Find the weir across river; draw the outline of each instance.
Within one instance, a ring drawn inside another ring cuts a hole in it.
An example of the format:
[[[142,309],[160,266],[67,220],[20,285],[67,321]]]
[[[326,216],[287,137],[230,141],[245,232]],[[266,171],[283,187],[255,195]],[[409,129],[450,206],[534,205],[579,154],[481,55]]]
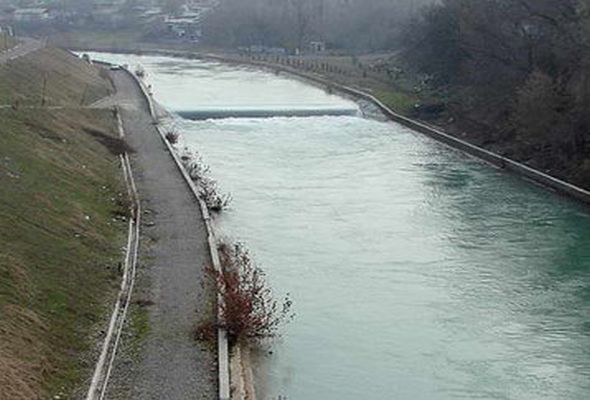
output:
[[[173,110],[174,113],[183,118],[194,120],[220,119],[231,118],[262,118],[285,117],[308,117],[331,116],[354,116],[360,112],[357,108],[330,107],[320,106],[318,107],[284,107],[262,108],[258,107],[248,108],[208,108]]]
[[[538,399],[583,400],[590,398],[590,221],[587,208],[496,169],[402,126],[348,115],[311,116],[307,118],[228,114],[228,118],[188,120],[177,115],[172,122],[182,135],[180,145],[199,152],[223,190],[233,194],[232,209],[215,221],[224,234],[247,243],[279,295],[290,292],[297,316],[273,346],[272,354],[261,354],[256,370],[260,398],[275,399],[281,394],[290,400],[417,399]],[[215,109],[220,110],[280,108],[355,109],[355,104],[284,76],[216,63],[160,57],[104,54],[92,56],[132,66],[142,63],[157,100],[170,111]]]

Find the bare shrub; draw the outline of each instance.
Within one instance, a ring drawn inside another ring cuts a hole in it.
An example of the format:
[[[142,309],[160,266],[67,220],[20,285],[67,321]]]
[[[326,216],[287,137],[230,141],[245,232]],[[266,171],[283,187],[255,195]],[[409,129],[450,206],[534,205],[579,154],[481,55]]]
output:
[[[200,195],[210,211],[215,213],[219,213],[228,208],[232,200],[231,194],[222,194],[216,181],[209,176],[210,168],[203,160],[201,156],[197,153],[192,153],[185,148],[184,152],[181,156],[181,160],[185,169],[191,178],[198,186]]]
[[[178,143],[179,136],[180,136],[178,132],[174,129],[170,129],[165,133],[165,137],[168,142],[173,145]]]
[[[142,79],[145,78],[146,74],[146,73],[144,69],[141,65],[138,65],[135,70],[135,75],[140,78]]]
[[[275,299],[267,281],[265,273],[252,259],[248,251],[240,242],[233,245],[221,244],[219,248],[221,265],[221,272],[211,267],[207,268],[208,274],[214,279],[217,290],[223,299],[220,318],[218,322],[220,326],[227,330],[230,343],[234,344],[239,341],[258,341],[277,336],[279,327],[294,317],[291,312],[292,302],[288,295],[279,302]]]
[[[127,194],[122,193],[118,193],[112,200],[115,206],[112,212],[114,218],[120,219],[127,220],[133,216],[134,204]]]
[[[197,153],[191,153],[186,148],[184,154],[181,156],[181,160],[185,168],[192,180],[196,182],[205,179],[208,175],[210,171],[210,167],[204,162],[201,156]]]
[[[213,212],[219,213],[228,208],[231,203],[232,199],[231,194],[225,194],[221,193],[217,183],[214,179],[206,178],[200,181],[200,193],[206,204],[208,209]]]

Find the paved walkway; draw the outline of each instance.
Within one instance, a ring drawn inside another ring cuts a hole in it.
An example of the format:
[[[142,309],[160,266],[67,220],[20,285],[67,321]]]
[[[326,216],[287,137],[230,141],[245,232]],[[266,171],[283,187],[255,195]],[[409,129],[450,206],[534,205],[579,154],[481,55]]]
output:
[[[147,263],[144,273],[148,275],[150,300],[155,304],[149,307],[150,331],[145,341],[145,345],[128,390],[131,399],[160,400],[215,399],[217,392],[216,355],[215,346],[201,346],[193,338],[193,330],[199,319],[213,313],[213,307],[202,287],[203,273],[202,265],[210,262],[205,230],[198,205],[182,178],[153,125],[145,100],[135,82],[124,71],[111,72],[118,92],[116,98],[121,106],[124,126],[128,142],[136,152],[131,158],[143,207],[150,210],[155,226],[144,228],[155,241],[151,248],[151,258]]]

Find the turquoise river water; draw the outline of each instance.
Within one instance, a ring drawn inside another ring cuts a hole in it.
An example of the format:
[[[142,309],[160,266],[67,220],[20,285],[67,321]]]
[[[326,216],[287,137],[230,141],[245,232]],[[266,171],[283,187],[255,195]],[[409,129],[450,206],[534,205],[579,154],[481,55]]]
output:
[[[260,399],[310,400],[387,399],[416,400],[457,399],[590,400],[590,216],[586,208],[462,154],[399,125],[353,116],[317,116],[305,118],[235,118],[192,121],[176,117],[184,145],[199,151],[224,190],[233,194],[232,208],[215,222],[224,235],[244,241],[267,272],[277,294],[290,292],[297,316],[268,354],[261,357],[256,372]],[[356,105],[296,80],[247,68],[200,61],[160,57],[104,54],[96,57],[144,67],[158,101],[171,110],[324,108],[355,109]]]

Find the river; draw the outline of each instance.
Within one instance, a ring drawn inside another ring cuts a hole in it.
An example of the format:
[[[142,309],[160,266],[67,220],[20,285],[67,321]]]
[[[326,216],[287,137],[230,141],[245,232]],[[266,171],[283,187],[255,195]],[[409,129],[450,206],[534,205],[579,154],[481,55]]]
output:
[[[200,152],[223,189],[233,195],[232,208],[215,222],[224,235],[247,243],[278,294],[291,293],[297,315],[256,370],[260,398],[297,400],[400,399],[404,400],[467,399],[590,399],[590,214],[582,206],[395,124],[348,115],[299,118],[234,118],[199,120],[175,119],[185,145]],[[161,57],[103,54],[99,58],[132,65],[143,64],[158,101],[171,110],[203,110],[252,107],[266,110],[292,108],[355,108],[354,104],[293,79],[247,68],[209,62]]]

